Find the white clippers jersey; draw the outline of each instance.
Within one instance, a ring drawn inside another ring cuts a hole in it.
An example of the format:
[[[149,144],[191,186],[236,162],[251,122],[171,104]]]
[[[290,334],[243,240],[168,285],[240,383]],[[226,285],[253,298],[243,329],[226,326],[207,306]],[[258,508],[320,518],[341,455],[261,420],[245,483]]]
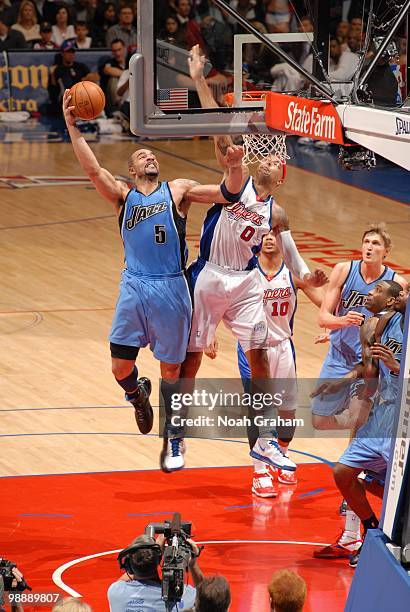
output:
[[[227,205],[215,204],[208,210],[201,233],[199,257],[216,265],[239,271],[254,269],[256,263],[254,256],[260,246],[263,236],[270,231],[272,196],[265,201],[259,199],[255,190],[252,177],[249,177],[242,190],[239,202]]]
[[[293,333],[293,321],[297,306],[297,291],[293,282],[291,274],[283,262],[282,266],[273,278],[267,276],[258,264],[258,268],[263,289],[263,303],[268,326],[267,346],[274,346],[291,337]]]

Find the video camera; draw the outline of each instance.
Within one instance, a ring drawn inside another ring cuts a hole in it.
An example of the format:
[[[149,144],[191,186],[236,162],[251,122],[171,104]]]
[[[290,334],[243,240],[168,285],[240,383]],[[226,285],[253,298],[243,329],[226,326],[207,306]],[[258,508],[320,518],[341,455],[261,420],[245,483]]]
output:
[[[191,534],[192,522],[181,522],[181,513],[174,513],[172,521],[167,520],[163,523],[149,523],[145,529],[145,539],[135,543],[120,552],[118,558],[121,567],[131,574],[137,573],[133,570],[132,555],[142,549],[152,549],[157,555],[157,561],[158,565],[162,559],[162,599],[171,604],[181,601],[184,592],[185,578],[193,552],[191,546],[187,541]],[[155,541],[155,534],[163,534],[165,538],[165,546],[163,551]]]
[[[22,577],[18,582],[12,570],[17,567],[17,564],[8,560],[0,558],[0,575],[3,579],[4,587],[4,592],[14,591],[21,592],[27,590],[32,591],[32,589]],[[17,585],[14,587],[12,586],[13,580],[17,581]]]

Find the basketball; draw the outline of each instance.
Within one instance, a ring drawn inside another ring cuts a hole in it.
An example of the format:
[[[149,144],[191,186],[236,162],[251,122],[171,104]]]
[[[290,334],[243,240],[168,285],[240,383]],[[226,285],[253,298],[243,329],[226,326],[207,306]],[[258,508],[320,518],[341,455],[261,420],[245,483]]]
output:
[[[103,90],[96,84],[90,81],[82,81],[77,83],[70,89],[71,99],[71,105],[76,107],[73,111],[75,116],[84,120],[89,120],[94,119],[99,116],[105,106],[105,96]]]

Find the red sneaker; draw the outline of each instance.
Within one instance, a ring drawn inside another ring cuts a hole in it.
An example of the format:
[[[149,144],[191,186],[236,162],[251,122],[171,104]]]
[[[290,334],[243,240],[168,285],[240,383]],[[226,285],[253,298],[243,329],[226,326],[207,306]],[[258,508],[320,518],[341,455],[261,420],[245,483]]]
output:
[[[296,472],[294,470],[293,472],[282,470],[278,470],[277,474],[278,474],[277,478],[279,483],[290,485],[296,485],[298,481],[296,476]]]
[[[345,558],[347,559],[354,555],[361,546],[362,544],[362,540],[347,540],[343,541],[342,539],[344,531],[335,543],[331,544],[313,552],[313,557],[321,559],[341,559]]]
[[[274,485],[272,477],[267,471],[262,473],[254,473],[252,487],[252,492],[256,495],[263,498],[272,497],[277,497],[278,493]]]

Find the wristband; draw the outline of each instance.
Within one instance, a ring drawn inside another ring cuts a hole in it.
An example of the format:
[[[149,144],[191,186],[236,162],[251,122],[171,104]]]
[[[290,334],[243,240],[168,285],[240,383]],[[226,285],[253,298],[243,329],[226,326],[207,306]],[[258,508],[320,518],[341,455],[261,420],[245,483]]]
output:
[[[237,193],[233,193],[228,190],[225,183],[225,180],[221,183],[220,188],[221,192],[223,196],[227,201],[231,203],[235,203],[239,201],[241,193],[241,190]]]

